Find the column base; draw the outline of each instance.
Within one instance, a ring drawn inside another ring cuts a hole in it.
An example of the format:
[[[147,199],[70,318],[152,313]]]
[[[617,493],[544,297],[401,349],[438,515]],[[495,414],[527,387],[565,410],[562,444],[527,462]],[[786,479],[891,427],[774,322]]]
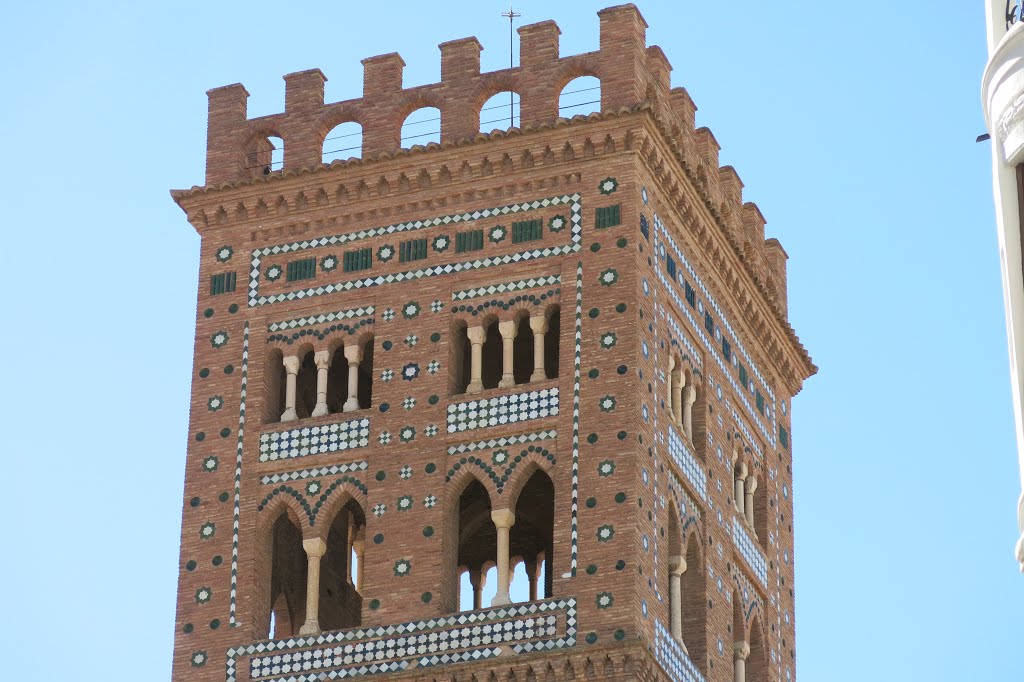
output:
[[[497,593],[492,600],[491,605],[493,607],[498,607],[510,605],[512,603],[509,594],[505,594]]]
[[[546,381],[547,379],[546,373],[543,371],[534,371],[530,378],[530,382],[537,382]]]
[[[321,630],[318,622],[312,621],[307,621],[299,628],[299,634],[303,636],[313,635],[317,635],[321,633]]]
[[[466,389],[466,394],[477,394],[482,392],[483,388],[482,383],[475,384],[470,382]]]
[[[498,385],[499,388],[510,388],[516,385],[514,377],[510,375],[504,375],[500,381]]]
[[[350,398],[343,404],[343,411],[347,413],[356,411],[360,409],[359,407],[358,400],[354,398]]]
[[[290,408],[285,411],[281,416],[280,421],[283,422],[293,421],[297,420],[297,413],[295,408]]]
[[[317,404],[314,409],[311,415],[313,417],[319,417],[328,415],[329,411],[326,403],[322,404]]]

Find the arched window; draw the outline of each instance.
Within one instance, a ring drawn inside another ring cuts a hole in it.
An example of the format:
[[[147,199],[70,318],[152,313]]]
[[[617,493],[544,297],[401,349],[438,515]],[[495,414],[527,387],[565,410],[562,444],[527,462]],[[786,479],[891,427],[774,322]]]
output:
[[[306,555],[303,549],[301,530],[296,526],[285,511],[281,510],[280,515],[271,526],[269,542],[269,591],[262,621],[261,636],[266,637],[272,635],[277,638],[287,638],[296,635],[305,618],[307,567]]]
[[[519,94],[512,91],[504,91],[494,95],[484,103],[479,113],[480,125],[480,132],[489,133],[495,130],[504,130],[520,126],[520,99]]]
[[[520,589],[512,593],[513,602],[551,598],[553,587],[551,565],[553,554],[554,490],[552,481],[544,471],[538,469],[531,476],[518,494],[515,509],[515,522],[510,531],[510,552],[512,556],[521,557],[523,561],[522,575],[526,581],[526,594]]]
[[[750,651],[746,666],[746,679],[750,682],[760,682],[769,680],[768,667],[768,658],[767,649],[764,645],[759,618],[755,615],[749,623],[748,632],[748,640]]]
[[[561,336],[560,325],[561,318],[559,305],[553,305],[546,312],[548,325],[544,337],[544,370],[547,378],[555,378],[559,376],[560,336]]]
[[[300,365],[296,381],[296,411],[299,419],[305,419],[311,416],[316,404],[317,392],[317,369],[314,356],[314,351],[311,349],[300,354]]]
[[[503,362],[503,344],[497,321],[492,319],[485,322],[485,339],[482,350],[482,367],[481,378],[484,390],[497,388],[502,376]]]
[[[486,608],[490,603],[482,601],[485,582],[496,587],[497,576],[491,576],[485,581],[483,577],[488,575],[490,567],[494,565],[497,553],[497,532],[491,517],[491,507],[489,495],[483,485],[474,479],[468,484],[459,497],[456,508],[450,511],[457,516],[456,534],[447,538],[451,544],[446,548],[451,558],[449,570],[454,574],[463,566],[470,578],[463,580],[463,585],[469,583],[468,595],[465,589],[454,599],[449,599],[448,608],[453,611],[455,607]]]
[[[449,395],[458,395],[466,393],[468,385],[471,379],[471,345],[467,333],[467,326],[464,321],[458,320],[452,326],[449,347]]]
[[[685,556],[686,570],[681,577],[682,637],[691,660],[706,674],[707,646],[706,620],[707,614],[707,601],[705,584],[706,572],[702,564],[701,549],[698,534],[694,527],[689,534],[685,544],[686,548]]]
[[[267,354],[264,366],[263,381],[263,400],[262,418],[264,423],[272,423],[280,421],[281,415],[284,410],[286,379],[286,372],[283,362],[283,352],[277,348],[271,348]]]
[[[372,403],[374,348],[374,336],[369,336],[362,339],[347,336],[345,344],[336,347],[330,357],[330,366],[327,379],[327,405],[330,413],[351,412],[371,407]]]
[[[359,626],[361,622],[362,599],[360,590],[363,589],[360,558],[365,537],[365,516],[356,501],[350,500],[336,514],[328,531],[326,553],[321,561],[319,612],[320,627],[324,631],[335,631]]]
[[[515,318],[516,324],[516,334],[513,344],[513,372],[515,384],[520,385],[529,383],[534,367],[534,349],[533,332],[530,325],[530,317],[528,312],[524,310],[517,313]]]
[[[408,115],[403,123],[401,131],[401,148],[408,148],[418,145],[426,145],[432,142],[440,143],[441,111],[435,107],[423,107],[412,112]]]
[[[322,146],[322,162],[328,164],[336,160],[342,160],[362,156],[362,126],[353,120],[337,125],[327,133]]]
[[[598,78],[591,76],[583,76],[574,79],[565,85],[559,96],[559,117],[570,118],[576,115],[585,115],[601,111],[601,83]]]

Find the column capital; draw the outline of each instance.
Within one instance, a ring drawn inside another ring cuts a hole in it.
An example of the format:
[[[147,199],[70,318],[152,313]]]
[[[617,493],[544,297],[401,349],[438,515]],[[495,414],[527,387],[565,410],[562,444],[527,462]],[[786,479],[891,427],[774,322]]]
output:
[[[472,586],[476,589],[480,589],[486,582],[486,574],[479,568],[475,569],[469,569],[468,572],[469,580]]]
[[[308,557],[322,557],[326,552],[327,546],[323,539],[317,537],[315,538],[307,538],[302,541],[303,548]]]
[[[745,661],[748,657],[750,653],[750,646],[746,641],[740,640],[734,643],[734,655],[736,659],[743,660]]]
[[[529,322],[532,332],[536,334],[542,334],[547,332],[549,328],[549,321],[546,315],[542,314],[530,316]]]
[[[486,338],[486,331],[483,326],[477,325],[478,326],[467,327],[466,333],[471,343],[475,345],[480,345],[484,343]]]
[[[685,557],[679,555],[669,556],[669,570],[671,575],[680,575],[687,571],[687,563]]]
[[[291,355],[283,357],[283,365],[288,374],[297,374],[301,364],[299,357],[295,355]]]
[[[329,369],[331,360],[331,353],[325,349],[321,351],[316,351],[314,355],[314,361],[318,369]]]
[[[753,494],[756,490],[758,481],[756,475],[748,475],[745,480],[745,491],[749,494]]]
[[[497,528],[511,528],[515,522],[515,513],[511,510],[506,508],[506,509],[491,510],[491,517],[493,522]]]
[[[746,462],[741,462],[738,466],[737,479],[745,479],[748,474],[748,468]]]
[[[361,345],[353,343],[344,345],[344,353],[346,360],[350,363],[360,363],[363,357],[363,349]]]
[[[498,324],[499,332],[503,339],[514,339],[514,338],[518,331],[518,320],[510,320],[500,321]]]
[[[691,384],[684,387],[684,400],[687,405],[692,405],[696,400],[696,388]]]

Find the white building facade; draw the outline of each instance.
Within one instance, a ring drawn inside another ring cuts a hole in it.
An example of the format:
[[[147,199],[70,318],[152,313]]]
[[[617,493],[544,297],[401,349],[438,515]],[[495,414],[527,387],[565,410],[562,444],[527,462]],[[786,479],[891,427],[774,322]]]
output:
[[[1008,337],[1010,367],[1017,445],[1022,489],[1024,489],[1024,416],[1022,412],[1022,393],[1024,389],[1024,253],[1022,249],[1022,236],[1024,208],[1024,0],[985,0],[989,60],[983,76],[982,95],[987,128],[991,138],[994,193]],[[1024,573],[1024,492],[1018,500],[1017,515],[1019,536],[1015,548],[1015,556]]]

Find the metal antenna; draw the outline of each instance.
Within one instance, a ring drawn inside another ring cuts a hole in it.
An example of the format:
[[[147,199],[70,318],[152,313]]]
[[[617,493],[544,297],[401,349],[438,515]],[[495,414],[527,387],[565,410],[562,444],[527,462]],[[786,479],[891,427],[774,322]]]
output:
[[[521,13],[515,12],[510,0],[509,12],[500,15],[509,19],[510,33],[510,69],[514,67],[514,53],[513,55],[514,39],[513,22],[515,18],[522,17]],[[514,127],[514,92],[510,91],[510,127]]]

